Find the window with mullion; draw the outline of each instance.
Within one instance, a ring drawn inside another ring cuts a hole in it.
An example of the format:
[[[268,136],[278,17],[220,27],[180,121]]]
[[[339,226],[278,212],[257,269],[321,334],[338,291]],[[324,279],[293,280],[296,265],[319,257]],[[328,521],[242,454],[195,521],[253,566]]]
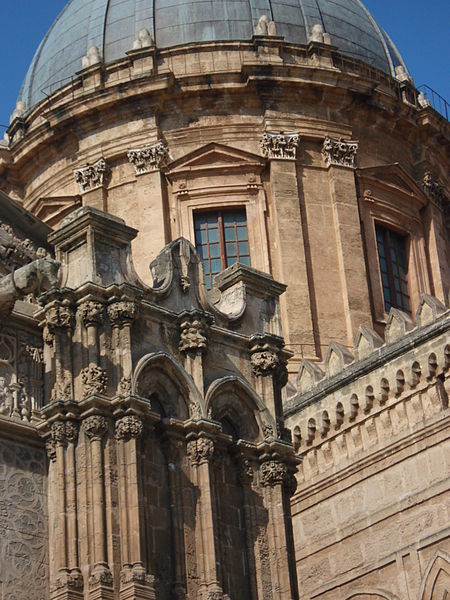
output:
[[[406,246],[406,238],[380,225],[376,225],[376,236],[380,269],[382,284],[385,308],[387,312],[393,307],[398,308],[406,312],[410,313],[410,303],[407,278],[408,268]]]
[[[245,209],[225,211],[212,211],[198,212],[194,214],[195,244],[203,264],[207,288],[211,289],[215,276],[221,271],[237,262],[250,265],[250,259],[247,224]]]

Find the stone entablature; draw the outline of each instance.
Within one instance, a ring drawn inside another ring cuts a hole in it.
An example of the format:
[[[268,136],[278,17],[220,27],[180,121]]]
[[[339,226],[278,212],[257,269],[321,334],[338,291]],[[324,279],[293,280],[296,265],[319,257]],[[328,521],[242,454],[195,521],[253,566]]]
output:
[[[335,165],[353,168],[355,167],[355,163],[358,150],[358,141],[339,139],[334,139],[327,136],[323,142],[322,153],[324,161],[327,166]]]
[[[167,164],[169,160],[169,152],[166,144],[162,141],[158,141],[157,143],[139,148],[134,148],[128,151],[127,155],[130,162],[134,167],[136,175],[140,175],[163,169]]]

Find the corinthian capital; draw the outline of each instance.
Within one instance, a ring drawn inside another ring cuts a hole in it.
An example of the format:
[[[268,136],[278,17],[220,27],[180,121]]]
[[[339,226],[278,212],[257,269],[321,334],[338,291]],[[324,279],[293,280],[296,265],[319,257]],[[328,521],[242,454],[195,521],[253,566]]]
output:
[[[278,133],[272,132],[264,132],[261,144],[261,148],[264,156],[270,159],[296,160],[296,154],[300,138],[299,133],[295,132],[288,133],[282,132]]]
[[[104,436],[107,430],[107,422],[105,417],[98,415],[94,415],[85,419],[83,423],[84,429],[86,434],[91,440],[100,439]]]
[[[55,447],[58,445],[66,446],[68,443],[72,443],[76,441],[78,434],[78,428],[77,424],[71,421],[57,421],[52,424],[51,431],[51,436],[48,441],[48,448]]]
[[[84,167],[74,171],[74,177],[80,188],[80,193],[84,193],[100,187],[104,184],[105,177],[108,171],[108,167],[104,158],[100,158],[94,165],[87,165]]]
[[[121,440],[125,441],[132,438],[137,438],[141,436],[143,432],[143,424],[140,418],[132,415],[123,417],[116,422],[115,431],[115,436],[117,440]]]
[[[128,159],[133,166],[137,175],[148,173],[159,170],[165,167],[169,160],[169,155],[167,146],[161,141],[159,141],[155,144],[129,150],[128,153]]]
[[[327,165],[327,166],[336,165],[354,168],[355,166],[355,161],[358,149],[358,142],[350,140],[345,140],[341,138],[337,140],[327,136],[324,141],[322,151],[322,155]]]
[[[212,457],[214,453],[214,443],[212,439],[203,437],[193,440],[189,441],[187,445],[187,454],[192,467],[209,461]]]

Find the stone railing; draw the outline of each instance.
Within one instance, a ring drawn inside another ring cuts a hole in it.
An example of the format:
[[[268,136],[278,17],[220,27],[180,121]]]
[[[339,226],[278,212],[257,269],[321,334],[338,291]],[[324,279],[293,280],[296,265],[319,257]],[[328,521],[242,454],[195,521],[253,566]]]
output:
[[[450,325],[450,312],[434,297],[423,294],[414,321],[406,314],[396,309],[391,309],[385,330],[385,341],[374,331],[361,325],[355,340],[353,354],[346,348],[334,342],[330,343],[323,368],[305,359],[300,366],[298,381],[298,393],[288,401],[285,407],[286,424],[292,430],[296,452],[304,458],[299,473],[299,481],[308,480],[318,475],[346,465],[371,452],[384,448],[434,422],[439,414],[448,409],[448,397],[450,390],[450,348],[448,332]]]

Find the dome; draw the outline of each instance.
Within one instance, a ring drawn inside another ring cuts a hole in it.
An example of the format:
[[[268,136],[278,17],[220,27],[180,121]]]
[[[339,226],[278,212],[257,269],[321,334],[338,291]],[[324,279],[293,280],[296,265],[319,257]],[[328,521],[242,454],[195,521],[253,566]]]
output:
[[[363,61],[390,74],[394,74],[396,65],[405,65],[393,43],[359,0],[260,0],[256,2],[244,0],[70,0],[52,25],[36,52],[23,84],[20,97],[29,109],[68,82],[80,69],[88,48],[93,45],[98,46],[106,64],[121,58],[132,48],[140,30],[146,27],[160,49],[194,42],[251,40],[258,18],[265,14],[276,23],[277,35],[284,36],[286,42],[306,44],[313,25],[319,24],[330,35],[331,43],[344,54]]]

